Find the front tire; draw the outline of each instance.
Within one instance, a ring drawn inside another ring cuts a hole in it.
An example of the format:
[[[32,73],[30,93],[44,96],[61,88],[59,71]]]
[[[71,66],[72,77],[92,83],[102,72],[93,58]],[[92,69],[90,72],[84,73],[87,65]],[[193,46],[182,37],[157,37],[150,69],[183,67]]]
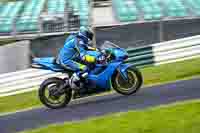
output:
[[[57,91],[58,87],[59,87],[65,84],[65,81],[64,80],[59,78],[53,77],[54,78],[50,78],[46,80],[40,85],[39,92],[39,98],[42,103],[47,107],[52,109],[56,109],[66,107],[66,105],[70,102],[72,95],[72,91],[71,89],[65,90],[65,93],[61,94],[63,95],[56,96],[52,95],[53,91]],[[63,97],[62,101],[59,101],[61,97],[62,99]],[[46,92],[48,93],[46,96]]]
[[[118,71],[116,71],[112,78],[112,86],[114,90],[123,95],[130,95],[134,94],[141,88],[143,81],[142,75],[140,71],[136,68],[129,68],[125,71],[127,72],[128,80],[123,79],[123,77],[122,77],[120,72]]]

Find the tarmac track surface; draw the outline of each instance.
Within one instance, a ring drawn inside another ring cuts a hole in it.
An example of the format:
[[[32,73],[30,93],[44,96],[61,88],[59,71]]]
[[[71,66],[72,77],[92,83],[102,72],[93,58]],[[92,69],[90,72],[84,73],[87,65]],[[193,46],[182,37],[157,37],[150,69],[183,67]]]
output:
[[[143,109],[160,105],[165,104],[173,103],[173,102],[189,100],[194,99],[200,99],[200,79],[192,79],[194,80],[180,81],[173,83],[144,88],[141,89],[136,95],[128,96],[123,96],[115,93],[99,97],[93,97],[85,99],[72,101],[69,106],[63,109],[55,110],[48,109],[44,107],[26,111],[22,112],[13,113],[8,115],[0,116],[0,133],[10,133],[17,132],[29,129],[33,129],[50,124],[57,123],[62,123],[66,121],[77,121],[86,119],[92,117],[102,116],[107,114],[121,112],[125,112],[129,110]]]

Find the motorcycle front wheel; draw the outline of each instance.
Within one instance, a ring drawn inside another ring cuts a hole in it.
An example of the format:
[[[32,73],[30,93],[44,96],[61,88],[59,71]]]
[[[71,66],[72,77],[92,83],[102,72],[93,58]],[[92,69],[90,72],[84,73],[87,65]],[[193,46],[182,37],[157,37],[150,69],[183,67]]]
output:
[[[46,80],[40,85],[39,92],[39,98],[42,103],[47,107],[52,109],[56,109],[65,107],[70,101],[72,96],[72,90],[70,89],[65,89],[67,90],[63,93],[59,95],[55,95],[58,90],[58,88],[64,85],[65,83],[65,81],[64,80],[59,78],[53,77],[54,78],[50,78]]]
[[[116,71],[112,78],[112,86],[114,90],[123,95],[130,95],[135,93],[141,88],[143,81],[142,75],[140,71],[136,68],[129,68],[126,70],[128,79],[126,80],[124,79],[119,71]]]

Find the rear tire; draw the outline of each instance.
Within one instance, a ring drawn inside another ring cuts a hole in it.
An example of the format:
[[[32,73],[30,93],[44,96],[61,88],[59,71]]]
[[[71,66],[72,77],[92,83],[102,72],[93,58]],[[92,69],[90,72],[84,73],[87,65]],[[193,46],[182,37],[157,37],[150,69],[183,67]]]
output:
[[[66,89],[65,93],[60,96],[59,95],[59,99],[62,95],[63,97],[64,98],[62,102],[58,103],[53,103],[54,99],[56,102],[58,97],[55,97],[51,96],[51,94],[48,94],[48,96],[45,95],[46,91],[48,91],[50,93],[50,91],[57,91],[55,90],[59,88],[58,87],[65,84],[65,81],[64,80],[59,78],[53,77],[54,78],[50,78],[46,80],[40,85],[39,92],[39,98],[42,103],[47,107],[52,109],[56,109],[66,107],[66,105],[70,102],[72,95],[72,90],[70,89]],[[52,101],[49,100],[51,99]]]
[[[128,72],[128,81],[124,80],[122,77],[120,72],[118,71],[116,71],[112,78],[112,86],[114,90],[123,95],[130,95],[134,94],[141,88],[143,81],[142,75],[140,71],[136,68],[129,68],[125,71]]]

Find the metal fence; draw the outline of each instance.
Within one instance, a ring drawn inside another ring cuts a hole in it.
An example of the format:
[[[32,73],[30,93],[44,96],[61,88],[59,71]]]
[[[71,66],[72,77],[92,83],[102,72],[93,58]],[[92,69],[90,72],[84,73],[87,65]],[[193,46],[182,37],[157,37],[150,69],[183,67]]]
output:
[[[195,36],[171,41],[144,46],[136,48],[127,49],[127,50],[129,54],[129,58],[127,62],[131,63],[138,67],[142,67],[152,65],[157,65],[175,62],[189,59],[194,58],[200,58],[200,34],[199,36]],[[28,92],[34,90],[36,90],[38,85],[43,81],[49,77],[53,77],[55,76],[60,77],[65,76],[65,74],[52,72],[53,71],[42,70],[32,69],[28,69],[22,71],[4,74],[0,75],[0,82],[1,86],[0,91],[0,97],[18,94],[21,93]]]

